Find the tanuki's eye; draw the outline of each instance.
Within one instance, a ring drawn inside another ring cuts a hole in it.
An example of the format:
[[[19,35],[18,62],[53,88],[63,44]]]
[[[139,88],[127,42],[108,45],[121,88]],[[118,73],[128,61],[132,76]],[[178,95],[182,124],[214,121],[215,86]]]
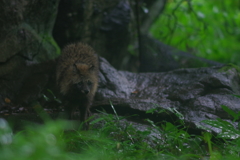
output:
[[[76,64],[73,64],[72,69],[72,73],[75,75],[83,76],[82,75],[79,69],[78,69]]]
[[[83,82],[82,81],[77,84],[79,85],[83,85]]]
[[[89,69],[91,70],[95,67],[93,65],[90,65]]]
[[[78,72],[75,62],[72,67],[72,71],[74,74],[78,73]]]
[[[88,80],[87,83],[88,85],[92,85],[92,82]]]

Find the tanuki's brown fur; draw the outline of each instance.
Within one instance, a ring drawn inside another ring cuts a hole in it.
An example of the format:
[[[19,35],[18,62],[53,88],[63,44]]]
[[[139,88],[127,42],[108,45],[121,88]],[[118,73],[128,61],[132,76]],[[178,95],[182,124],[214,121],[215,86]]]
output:
[[[66,46],[63,50],[61,55],[58,60],[56,71],[56,79],[58,88],[60,92],[63,97],[63,99],[66,103],[66,109],[69,115],[70,120],[72,117],[73,110],[77,108],[80,110],[80,121],[83,122],[87,119],[90,113],[89,109],[94,97],[98,84],[98,73],[99,69],[98,58],[93,49],[89,46],[85,44],[81,43],[75,43]],[[86,129],[88,128],[88,124],[86,124]]]

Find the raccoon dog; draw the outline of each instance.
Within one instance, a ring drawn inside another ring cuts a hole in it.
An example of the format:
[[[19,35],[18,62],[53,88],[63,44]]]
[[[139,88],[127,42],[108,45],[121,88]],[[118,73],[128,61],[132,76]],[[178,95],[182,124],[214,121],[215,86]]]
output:
[[[94,51],[91,47],[86,44],[82,43],[75,43],[66,46],[62,51],[62,53],[59,58],[57,63],[56,74],[56,78],[57,86],[59,90],[63,100],[65,104],[65,109],[68,113],[69,119],[73,119],[73,113],[75,109],[79,109],[80,113],[80,121],[83,122],[89,117],[90,111],[90,107],[97,89],[98,83],[98,75],[99,69],[98,58]],[[85,129],[88,129],[88,123],[85,123]]]

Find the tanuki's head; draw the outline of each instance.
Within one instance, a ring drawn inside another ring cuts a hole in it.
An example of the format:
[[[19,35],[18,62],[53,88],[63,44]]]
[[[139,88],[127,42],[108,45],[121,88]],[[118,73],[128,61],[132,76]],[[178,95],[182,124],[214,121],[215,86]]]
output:
[[[87,45],[80,43],[76,43],[78,44],[72,44],[65,47],[59,59],[57,67],[57,83],[61,93],[65,95],[69,93],[74,94],[81,94],[86,95],[91,94],[95,94],[97,88],[98,80],[98,59],[92,48]]]

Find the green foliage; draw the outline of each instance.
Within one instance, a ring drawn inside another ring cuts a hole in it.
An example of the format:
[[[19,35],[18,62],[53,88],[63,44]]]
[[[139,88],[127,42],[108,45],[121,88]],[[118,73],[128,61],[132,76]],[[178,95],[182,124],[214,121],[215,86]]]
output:
[[[240,131],[234,127],[231,123],[218,118],[217,120],[203,120],[202,122],[211,126],[218,128],[222,130],[222,132],[218,134],[218,136],[219,138],[234,139],[239,137],[240,135]]]
[[[221,131],[222,132],[218,133],[217,137],[223,139],[225,143],[224,143],[223,147],[224,145],[225,150],[221,151],[223,152],[222,154],[219,152],[213,152],[212,149],[212,144],[211,140],[210,140],[212,136],[210,133],[206,132],[204,134],[204,139],[208,144],[209,151],[210,155],[210,159],[216,160],[219,159],[239,159],[240,141],[240,131],[239,127],[235,127],[233,124],[240,118],[240,112],[236,113],[232,110],[226,106],[221,106],[224,111],[225,111],[234,118],[232,122],[225,121],[219,118],[218,118],[215,120],[203,120],[202,122],[216,128],[221,129]],[[222,157],[223,154],[228,155],[227,157],[223,158]],[[227,141],[230,139],[234,139],[235,140]]]
[[[232,110],[226,106],[222,105],[222,109],[227,112],[227,113],[233,117],[233,121],[231,122],[225,121],[219,118],[218,118],[215,120],[203,120],[202,122],[209,125],[222,130],[218,135],[219,138],[230,139],[235,139],[239,137],[240,137],[240,134],[239,125],[237,129],[233,124],[235,122],[240,119],[240,112],[236,113]]]
[[[225,143],[217,142],[212,140],[214,136],[209,132],[205,132],[201,135],[192,135],[187,132],[187,128],[183,126],[181,122],[176,125],[164,121],[158,124],[148,119],[145,121],[150,125],[143,129],[139,128],[125,119],[130,117],[122,117],[118,115],[112,104],[111,105],[116,115],[101,112],[99,118],[92,119],[89,131],[74,130],[69,128],[71,122],[59,121],[53,121],[47,120],[45,124],[39,125],[26,126],[25,130],[13,134],[12,131],[5,120],[0,119],[0,150],[1,160],[12,160],[16,159],[21,160],[55,159],[68,160],[82,159],[87,160],[97,160],[127,159],[131,160],[138,159],[195,159],[209,159],[213,160],[226,159],[239,159],[240,139],[235,136],[235,140],[228,140],[233,135],[237,135],[240,131],[234,127],[231,123],[219,119],[215,121],[205,120],[203,122],[214,127],[221,128],[223,132],[217,136],[223,139]],[[232,116],[236,122],[239,118],[238,113],[235,113],[225,106],[221,107]],[[166,111],[175,113],[179,117],[179,121],[183,121],[184,117],[176,110],[167,109]],[[152,115],[157,112],[162,112],[164,111],[156,108],[147,112]]]
[[[52,159],[52,160],[56,159],[60,159],[65,160],[70,159],[70,156],[63,152],[64,146],[62,139],[62,133],[64,126],[67,124],[63,122],[49,122],[43,126],[39,126],[29,127],[25,130],[13,135],[13,134],[6,121],[0,118],[0,150],[1,160],[33,160]]]
[[[240,1],[232,0],[234,1],[224,1],[192,0],[169,0],[166,7],[164,12],[160,16],[158,20],[152,25],[151,32],[157,39],[173,46],[180,49],[197,55],[203,57],[225,63],[232,63],[240,65],[240,53],[239,55],[240,47],[239,43],[240,37],[240,9],[238,6],[240,5]]]
[[[232,110],[226,106],[224,105],[221,106],[224,111],[225,111],[234,118],[233,121],[234,123],[237,119],[238,121],[240,117],[240,112],[236,113]],[[237,96],[236,94],[235,96]]]
[[[209,132],[205,132],[203,133],[203,137],[204,141],[208,144],[208,147],[210,155],[212,155],[213,151],[212,153],[212,145],[211,140],[212,136]]]
[[[58,56],[61,52],[61,51],[58,45],[52,36],[53,35],[44,34],[46,35],[39,35],[42,37],[42,41],[46,48],[49,48],[49,44],[47,43],[50,43],[54,48],[55,46],[55,52]]]
[[[62,103],[60,99],[57,98],[53,92],[49,89],[47,89],[47,93],[49,94],[45,95],[45,94],[42,95],[44,99],[46,102],[50,101],[54,101],[58,103]]]

